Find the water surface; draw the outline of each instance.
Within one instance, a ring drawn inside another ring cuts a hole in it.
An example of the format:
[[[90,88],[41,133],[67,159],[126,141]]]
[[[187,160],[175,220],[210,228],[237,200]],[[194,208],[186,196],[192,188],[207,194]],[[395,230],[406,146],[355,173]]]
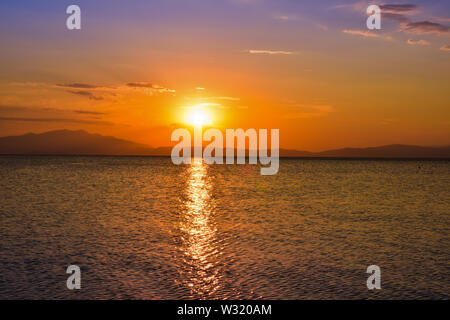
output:
[[[197,163],[190,166],[174,166],[168,158],[134,157],[0,157],[0,298],[51,299],[301,299],[409,299],[428,298],[441,299],[450,297],[450,241],[449,237],[450,191],[450,161],[327,160],[281,159],[279,173],[274,176],[261,176],[256,165],[223,165],[209,166]],[[72,264],[79,265],[82,271],[82,290],[72,292],[66,288],[66,267]],[[373,264],[380,266],[382,273],[382,290],[370,292],[366,286],[366,268]]]

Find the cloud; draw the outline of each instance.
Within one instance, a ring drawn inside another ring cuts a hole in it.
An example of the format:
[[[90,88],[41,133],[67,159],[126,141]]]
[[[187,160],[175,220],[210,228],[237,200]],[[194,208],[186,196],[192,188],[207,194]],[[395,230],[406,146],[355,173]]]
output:
[[[408,39],[407,42],[408,44],[413,45],[428,45],[431,43],[425,40],[418,40]]]
[[[380,4],[379,6],[381,10],[382,15],[384,18],[388,18],[399,21],[403,21],[408,18],[403,15],[411,15],[415,14],[419,12],[417,5],[411,4]],[[350,4],[344,4],[336,5],[330,8],[337,9],[346,9],[366,14],[366,10],[370,3],[366,1],[360,1]]]
[[[70,110],[59,108],[40,106],[32,106],[10,105],[0,105],[0,111],[4,114],[8,114],[10,115],[18,112],[22,114],[26,113],[30,114],[31,113],[37,113],[41,115],[44,113],[49,113],[52,115],[58,114],[59,115],[72,113],[101,116],[99,115],[107,115],[103,112],[92,111],[88,110]]]
[[[51,122],[72,123],[94,124],[110,125],[112,124],[112,123],[104,121],[90,120],[77,119],[65,118],[39,118],[17,117],[0,117],[0,121],[13,121],[18,122],[16,121],[24,122],[22,121],[29,122]]]
[[[402,25],[402,31],[409,32],[407,33],[424,34],[444,34],[449,32],[450,28],[444,25],[438,23],[434,23],[429,21],[422,21],[418,22],[409,22]]]
[[[444,17],[435,17],[434,19],[438,21],[446,22],[450,22],[450,18]]]
[[[277,20],[288,21],[295,21],[299,19],[298,17],[290,15],[286,15],[283,14],[279,15],[275,15],[273,18]]]
[[[445,51],[450,51],[450,45],[445,45],[441,47],[440,50]]]
[[[401,32],[417,34],[445,34],[449,32],[450,28],[447,26],[442,24],[429,21],[421,21],[415,22],[411,21],[407,15],[413,15],[419,12],[417,5],[411,4],[384,4],[380,6],[382,17],[393,20],[399,22],[401,26],[400,30]],[[412,45],[428,45],[429,43],[425,40],[416,42],[413,40],[408,40],[408,43]],[[436,20],[441,21],[450,21],[450,19],[446,18],[436,18]]]
[[[392,40],[392,37],[383,35],[369,31],[370,30],[360,30],[346,29],[342,32],[353,35],[357,35],[361,36],[366,37],[378,38],[386,40]]]
[[[379,6],[382,12],[389,13],[416,13],[418,10],[417,5],[411,4],[383,4]]]
[[[107,86],[95,85],[83,83],[79,83],[57,84],[54,86],[61,88],[72,89],[65,92],[77,95],[86,97],[92,100],[104,100],[108,96],[114,96],[128,94],[132,92],[138,92],[143,94],[150,95],[157,93],[163,94],[164,93],[173,93],[177,91],[164,87],[153,83],[147,82],[130,82],[125,84],[114,86]],[[72,90],[74,89],[82,89],[80,90]],[[92,93],[94,90],[96,94]]]
[[[390,19],[399,22],[401,26],[400,31],[408,33],[421,34],[446,34],[450,32],[450,28],[447,26],[442,24],[429,21],[422,21],[414,22],[406,15],[413,15],[419,13],[420,11],[417,5],[413,4],[380,4],[381,13],[383,18]],[[333,8],[349,8],[360,11],[362,7],[366,6],[367,2],[358,2],[350,5],[338,5]],[[364,30],[344,30],[346,33],[368,37],[379,37],[376,35]],[[436,18],[436,20],[446,22],[450,21],[450,18],[444,18]],[[418,45],[422,43],[414,43]],[[391,39],[389,37],[385,39]]]
[[[154,86],[154,84],[147,82],[132,82],[130,83],[125,84],[129,87],[148,88],[153,88]]]
[[[276,55],[291,55],[295,54],[295,52],[289,51],[271,50],[257,50],[251,49],[246,51],[247,52],[251,54],[259,54]]]
[[[135,82],[130,82],[123,85],[109,87],[109,86],[94,85],[83,83],[56,84],[57,88],[58,87],[73,89],[83,89],[98,90],[106,92],[123,91],[129,89],[143,89],[148,90],[152,92],[161,92],[159,93],[168,92],[175,92],[175,90],[169,89],[159,85],[150,82],[140,81]]]
[[[81,83],[71,83],[67,84],[56,84],[56,86],[66,88],[83,89],[94,89],[103,88],[100,86],[87,84]]]
[[[99,96],[97,96],[88,91],[76,90],[78,91],[72,90],[67,90],[66,92],[77,95],[83,96],[88,98],[91,100],[97,100],[95,101],[103,100],[103,97]]]
[[[367,5],[362,2],[355,2],[357,3],[349,4],[339,4],[331,6],[332,9],[350,9],[356,11],[360,11],[368,7],[367,6]]]
[[[138,89],[146,89],[151,91],[149,92],[168,93],[174,93],[177,91],[172,89],[166,88],[162,86],[148,82],[131,82],[126,84],[126,86],[131,88]]]
[[[409,18],[402,14],[394,13],[386,12],[388,13],[382,12],[382,18],[384,18],[396,21],[401,23],[405,23],[410,21]]]
[[[55,108],[39,107],[24,106],[16,105],[0,105],[0,112],[8,112],[6,113],[20,111],[22,112],[27,111],[25,112],[30,111],[39,110],[39,111],[43,110],[48,111],[59,111],[59,110]]]
[[[107,113],[93,111],[81,110],[73,110],[74,113],[82,114],[95,115],[104,115]]]

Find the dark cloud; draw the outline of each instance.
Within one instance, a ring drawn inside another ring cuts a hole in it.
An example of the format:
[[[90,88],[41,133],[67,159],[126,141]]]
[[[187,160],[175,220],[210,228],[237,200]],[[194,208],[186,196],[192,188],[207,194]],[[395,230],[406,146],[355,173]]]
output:
[[[80,90],[76,91],[72,90],[67,90],[67,92],[73,94],[83,96],[88,98],[92,100],[103,100],[103,97],[97,96],[88,91],[84,91]]]
[[[146,88],[158,88],[158,87],[151,83],[147,82],[130,82],[132,83],[127,83],[128,88],[129,87]]]
[[[5,105],[0,105],[0,112],[6,112],[23,111],[27,111],[34,110],[37,108],[35,107],[23,106]],[[50,109],[49,107],[48,109]]]
[[[97,89],[102,87],[100,86],[92,85],[88,84],[78,83],[71,83],[69,84],[56,84],[56,86],[66,88],[84,89]]]
[[[409,18],[404,15],[396,13],[386,12],[382,12],[381,14],[382,18],[390,19],[401,23],[408,22],[409,22]]]
[[[150,92],[167,93],[174,93],[175,91],[176,90],[166,88],[162,86],[150,83],[151,82],[131,82],[126,84],[127,87],[133,88],[137,90],[140,89],[149,89]]]
[[[66,91],[73,94],[81,95],[93,100],[103,100],[105,95],[110,95],[114,96],[117,94],[114,92],[120,92],[132,90],[140,91],[140,92],[148,94],[157,93],[175,93],[176,91],[150,82],[142,81],[136,81],[117,86],[104,86],[81,83],[55,84],[56,87],[69,89],[71,90]],[[99,92],[100,91],[102,92],[102,96],[94,95],[91,91]],[[74,90],[79,89],[81,90]]]
[[[72,112],[80,114],[97,115],[105,115],[105,113],[101,112],[91,111],[79,110],[75,110]]]
[[[429,21],[421,21],[419,22],[410,22],[403,24],[403,26],[402,30],[407,32],[419,34],[432,34],[430,33],[441,34],[448,33],[450,30],[450,28],[444,25],[438,23],[434,23]]]
[[[418,10],[417,11],[417,6],[413,4],[383,4],[385,5],[380,5],[381,13],[383,18],[389,19],[402,23],[408,22],[410,21],[408,17],[404,14],[415,14]]]
[[[61,118],[40,118],[18,117],[0,117],[0,121],[11,121],[40,122],[50,122],[71,123],[75,123],[92,124],[96,124],[109,125],[112,123],[104,121],[88,120],[79,119]]]
[[[37,106],[24,106],[4,105],[0,105],[0,112],[9,113],[13,113],[18,111],[23,112],[35,112],[37,111],[41,113],[43,112],[64,113],[70,112],[72,113],[92,115],[106,115],[106,113],[94,111],[84,110],[69,110],[57,108]]]
[[[391,13],[408,13],[413,12],[417,10],[417,6],[413,4],[385,4],[379,6],[382,12]]]
[[[414,14],[418,11],[418,7],[413,4],[385,4],[380,6],[382,17],[396,21],[400,23],[402,27],[401,31],[410,33],[421,34],[443,34],[449,32],[449,27],[441,24],[428,21],[413,22],[405,15],[410,14]]]

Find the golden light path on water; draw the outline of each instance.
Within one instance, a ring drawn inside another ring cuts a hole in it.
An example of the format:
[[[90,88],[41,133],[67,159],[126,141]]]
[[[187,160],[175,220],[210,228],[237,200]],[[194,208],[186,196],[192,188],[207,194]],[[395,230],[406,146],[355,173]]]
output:
[[[190,290],[193,298],[206,298],[210,297],[220,288],[219,277],[219,269],[217,266],[217,260],[219,253],[217,246],[216,235],[216,228],[213,213],[214,205],[211,196],[211,184],[207,175],[207,166],[200,160],[194,159],[193,163],[188,167],[189,175],[186,187],[185,210],[183,214],[181,225],[181,230],[183,234],[182,241],[182,247],[187,274],[183,275],[184,281]]]

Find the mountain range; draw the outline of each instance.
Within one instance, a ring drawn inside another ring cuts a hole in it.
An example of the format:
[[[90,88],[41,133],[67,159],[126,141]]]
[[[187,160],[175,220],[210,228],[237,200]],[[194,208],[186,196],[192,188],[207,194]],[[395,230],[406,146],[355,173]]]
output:
[[[144,144],[140,144],[110,136],[105,136],[98,134],[92,134],[82,130],[75,131],[67,130],[56,130],[38,134],[30,133],[18,136],[14,136],[0,137],[0,154],[19,155],[131,155],[154,156],[169,156],[171,152],[171,147],[167,147],[153,148]],[[280,149],[280,157],[308,157],[331,158],[450,158],[450,146],[436,147],[431,147],[396,144],[376,147],[358,148],[347,148],[331,150],[319,152],[312,152],[296,150]]]

